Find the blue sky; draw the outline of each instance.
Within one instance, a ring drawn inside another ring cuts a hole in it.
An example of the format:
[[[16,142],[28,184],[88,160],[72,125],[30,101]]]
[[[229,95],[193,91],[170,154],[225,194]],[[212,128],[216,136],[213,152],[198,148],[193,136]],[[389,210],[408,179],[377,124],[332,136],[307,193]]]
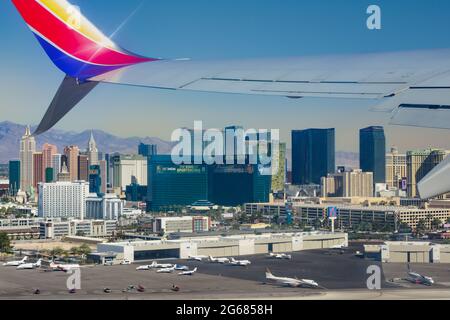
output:
[[[99,0],[72,0],[73,4],[80,5],[83,14],[109,35],[137,8],[137,12],[115,36],[114,40],[123,47],[143,55],[168,58],[187,57],[196,59],[300,56],[315,54],[373,52],[436,48],[450,48],[449,21],[450,2],[445,0],[394,0],[376,1],[354,0],[192,0],[126,0],[121,1]],[[275,97],[173,92],[102,85],[58,124],[59,128],[78,131],[92,128],[101,129],[122,136],[157,136],[167,140],[175,128],[193,126],[194,120],[203,120],[206,127],[222,127],[233,123],[255,128],[279,128],[283,139],[289,142],[290,130],[312,127],[337,127],[337,150],[357,151],[358,145],[358,128],[369,125],[386,125],[388,119],[386,115],[367,112],[368,103],[359,101],[327,101],[323,107],[317,108],[324,101],[307,99],[301,101]],[[0,54],[0,120],[37,124],[43,115],[63,76],[49,61],[9,1],[0,1],[0,34],[4,42]],[[449,131],[387,126],[388,145],[396,145],[402,149],[435,146],[450,148]],[[366,27],[366,8],[371,4],[378,4],[382,10],[382,31],[369,31]]]

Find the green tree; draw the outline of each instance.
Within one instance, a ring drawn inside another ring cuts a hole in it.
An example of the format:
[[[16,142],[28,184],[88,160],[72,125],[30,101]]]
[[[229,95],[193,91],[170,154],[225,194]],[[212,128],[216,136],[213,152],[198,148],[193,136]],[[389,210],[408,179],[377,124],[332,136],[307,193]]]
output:
[[[78,255],[79,253],[79,248],[77,247],[72,247],[70,250],[70,254],[74,255]]]
[[[418,221],[415,232],[419,234],[424,234],[427,230],[427,223],[425,219],[422,219]]]
[[[435,230],[439,229],[443,224],[441,220],[437,218],[435,218],[431,223],[432,229]]]
[[[10,240],[7,234],[2,232],[0,234],[0,252],[6,253],[11,251],[11,245]]]
[[[84,244],[79,247],[79,253],[83,255],[87,255],[91,253],[92,251],[88,244]]]
[[[60,247],[56,247],[50,251],[50,254],[53,256],[60,256],[64,255],[65,251],[65,250]]]
[[[411,232],[411,228],[408,224],[404,222],[400,222],[398,228],[399,233],[409,233]]]
[[[322,226],[322,221],[318,218],[317,217],[314,221],[314,226],[316,229],[320,229]]]

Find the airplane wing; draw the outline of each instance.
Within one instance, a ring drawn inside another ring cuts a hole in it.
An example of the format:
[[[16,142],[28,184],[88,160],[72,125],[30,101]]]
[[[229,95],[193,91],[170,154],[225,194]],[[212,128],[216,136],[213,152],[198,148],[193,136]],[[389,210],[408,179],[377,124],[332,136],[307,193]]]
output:
[[[133,65],[111,71],[88,79],[90,81],[152,88],[176,90],[263,95],[273,95],[294,98],[328,98],[369,99],[373,100],[373,111],[392,113],[392,123],[403,125],[444,128],[450,128],[450,70],[450,50],[427,51],[311,57],[276,59],[263,59],[220,61],[161,60]],[[425,117],[419,116],[422,114],[429,114]]]

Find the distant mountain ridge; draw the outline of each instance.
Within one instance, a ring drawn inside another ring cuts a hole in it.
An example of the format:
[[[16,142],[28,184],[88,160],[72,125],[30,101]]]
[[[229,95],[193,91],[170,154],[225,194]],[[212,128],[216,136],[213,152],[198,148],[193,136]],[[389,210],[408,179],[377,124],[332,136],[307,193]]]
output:
[[[154,137],[143,137],[145,138],[136,137],[122,138],[100,130],[93,130],[94,135],[99,151],[105,153],[112,153],[117,152],[127,154],[136,154],[138,151],[138,146],[140,142],[147,144],[156,144],[158,148],[158,153],[163,154],[170,153],[173,143]],[[26,126],[7,121],[0,122],[0,163],[8,163],[10,160],[19,158],[20,139],[25,133]],[[65,131],[57,129],[52,129],[36,138],[37,148],[41,150],[43,143],[48,143],[56,145],[60,154],[65,146],[71,145],[75,145],[79,146],[81,150],[86,150],[91,131],[87,130],[80,133],[69,131]]]

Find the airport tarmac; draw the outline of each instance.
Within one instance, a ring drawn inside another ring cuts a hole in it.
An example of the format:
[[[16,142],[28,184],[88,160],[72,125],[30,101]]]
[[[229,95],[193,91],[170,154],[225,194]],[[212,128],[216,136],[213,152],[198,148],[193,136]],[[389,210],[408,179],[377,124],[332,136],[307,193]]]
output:
[[[450,266],[441,264],[427,265],[412,265],[414,270],[434,277],[437,283],[433,288],[414,284],[402,280],[406,275],[406,266],[401,264],[384,264],[355,257],[353,248],[342,253],[338,250],[317,250],[292,253],[292,260],[281,260],[271,259],[264,255],[238,258],[251,260],[252,264],[247,267],[242,267],[195,261],[166,261],[170,263],[179,263],[193,268],[198,266],[198,272],[192,276],[179,276],[176,271],[172,274],[159,274],[154,270],[136,271],[136,267],[151,262],[120,266],[89,266],[81,268],[81,290],[71,295],[66,288],[67,274],[60,272],[45,272],[41,270],[23,270],[19,271],[14,268],[0,267],[0,299],[166,299],[179,300],[202,299],[450,299]],[[311,279],[317,281],[322,289],[289,288],[265,283],[265,269],[269,267],[275,275]],[[366,287],[367,267],[376,264],[384,270],[381,291],[369,291]],[[130,285],[138,286],[142,285],[146,292],[140,293],[135,290],[128,292],[121,292]],[[180,292],[174,292],[170,289],[174,284],[180,287]],[[40,289],[41,295],[33,295],[34,289]],[[103,288],[110,288],[112,293],[104,293]]]

